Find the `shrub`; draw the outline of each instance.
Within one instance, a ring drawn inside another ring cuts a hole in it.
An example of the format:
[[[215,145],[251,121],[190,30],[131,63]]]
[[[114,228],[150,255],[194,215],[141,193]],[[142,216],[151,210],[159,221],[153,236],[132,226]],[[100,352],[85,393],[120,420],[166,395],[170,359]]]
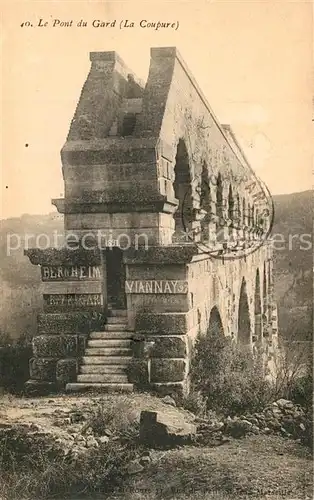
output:
[[[200,417],[205,417],[207,413],[207,400],[200,391],[197,391],[193,386],[188,394],[184,396],[181,403],[184,408],[189,411]]]
[[[261,410],[270,400],[270,385],[265,379],[265,372],[261,356],[255,357],[246,349],[233,343],[230,338],[213,334],[199,336],[195,343],[191,366],[191,378],[194,389],[200,392],[206,400],[207,409],[211,409],[222,413],[230,415]]]
[[[29,429],[6,429],[0,432],[0,498],[8,500],[24,499],[29,500],[67,497],[76,498],[82,493],[89,498],[98,492],[107,493],[120,484],[125,474],[128,463],[140,454],[141,448],[138,444],[137,437],[139,433],[138,420],[131,403],[125,398],[119,399],[116,403],[114,398],[110,402],[102,402],[92,411],[84,429],[91,427],[96,435],[101,435],[110,430],[110,437],[108,442],[100,444],[98,448],[89,448],[84,452],[78,455],[66,449],[49,434],[29,432]]]
[[[287,395],[288,399],[290,399],[294,402],[304,407],[312,407],[313,383],[313,378],[312,373],[310,373],[298,378],[290,385],[289,392]]]
[[[281,347],[275,358],[275,369],[276,375],[274,379],[273,394],[273,399],[283,398],[291,400],[295,403],[307,408],[312,408],[313,382],[313,359],[311,349],[309,354],[309,347],[306,343],[300,350],[300,346],[296,344],[294,351],[289,345],[282,343]]]
[[[136,439],[139,433],[139,424],[137,414],[129,400],[126,397],[118,400],[113,400],[112,404],[108,405],[108,400],[103,402],[101,400],[95,409],[93,409],[86,425],[92,429],[94,434],[100,436],[105,435],[107,431],[115,435],[123,443],[136,441]]]
[[[10,340],[2,337],[0,345],[0,387],[11,392],[17,393],[23,390],[24,384],[29,379],[29,360],[32,355],[32,349],[30,341],[26,338],[22,337],[15,343],[10,343]]]
[[[311,448],[313,448],[313,358],[311,357],[306,367],[305,373],[301,376],[297,377],[290,383],[287,397],[295,403],[304,407],[305,413],[305,417],[304,421],[305,429],[301,436],[302,443]]]
[[[134,456],[135,452],[127,446],[117,442],[109,442],[92,449],[74,460],[67,456],[59,457],[53,457],[46,454],[45,450],[29,457],[26,465],[22,463],[13,455],[11,459],[11,469],[4,470],[0,464],[0,471],[2,479],[0,486],[0,498],[8,500],[24,499],[30,500],[52,498],[63,498],[69,496],[77,498],[78,495],[83,493],[89,497],[93,492],[108,492],[120,483],[125,472],[125,467]]]

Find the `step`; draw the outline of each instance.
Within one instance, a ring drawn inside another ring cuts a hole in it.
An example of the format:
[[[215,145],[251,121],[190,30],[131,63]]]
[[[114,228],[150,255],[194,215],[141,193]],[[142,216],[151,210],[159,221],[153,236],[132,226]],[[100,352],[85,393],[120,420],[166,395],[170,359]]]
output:
[[[128,379],[126,375],[124,374],[79,374],[77,377],[77,382],[108,383],[128,383]]]
[[[107,357],[103,356],[83,356],[82,359],[82,363],[85,365],[122,365],[127,366],[130,362],[132,359],[132,357],[120,356],[111,356]]]
[[[122,331],[128,331],[128,325],[126,324],[105,324],[104,327],[104,331],[112,332],[111,331],[117,332]]]
[[[126,348],[130,348],[130,339],[112,339],[105,338],[101,339],[93,339],[88,340],[87,345],[88,348],[97,347],[109,348],[114,347]]]
[[[111,339],[127,339],[131,340],[134,333],[130,331],[124,331],[120,332],[94,332],[90,333],[89,338],[90,339]]]
[[[87,356],[102,356],[106,357],[117,356],[131,356],[132,354],[132,350],[128,348],[112,347],[113,348],[105,347],[107,348],[99,347],[92,347],[90,348],[86,348],[85,351],[84,355]]]
[[[133,392],[133,384],[127,383],[83,383],[75,382],[77,383],[68,383],[66,386],[66,391],[73,392],[84,391],[91,390],[89,391],[98,390],[104,392]]]
[[[119,375],[119,374],[123,375],[126,373],[126,369],[127,367],[123,365],[99,365],[95,364],[95,365],[88,364],[86,365],[81,365],[80,368],[80,373],[83,374],[91,373],[92,374],[115,374]]]
[[[120,324],[124,325],[127,324],[127,317],[115,316],[109,317],[111,316],[108,316],[106,322],[108,324]]]
[[[127,310],[113,309],[108,309],[108,317],[113,317],[117,316],[122,317],[127,317]]]

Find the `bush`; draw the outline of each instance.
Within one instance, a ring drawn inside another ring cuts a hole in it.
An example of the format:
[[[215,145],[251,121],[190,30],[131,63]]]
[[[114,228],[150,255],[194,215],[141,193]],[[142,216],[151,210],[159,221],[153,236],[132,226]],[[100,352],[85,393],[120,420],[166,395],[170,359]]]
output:
[[[200,417],[204,418],[207,413],[207,398],[203,396],[201,392],[192,387],[189,393],[184,396],[181,403],[184,408],[189,411]]]
[[[23,463],[12,451],[10,470],[4,469],[0,463],[0,471],[2,480],[0,484],[0,498],[8,500],[24,499],[30,500],[52,498],[64,498],[68,496],[75,497],[83,493],[89,498],[95,492],[108,492],[120,483],[125,473],[125,467],[134,456],[135,452],[127,446],[115,441],[112,441],[91,449],[85,454],[73,460],[67,456],[60,456],[54,457],[47,454],[45,449],[35,455],[28,456],[28,461]]]
[[[303,376],[296,379],[293,383],[289,389],[289,393],[287,395],[288,399],[290,399],[295,403],[307,408],[312,408],[313,383],[313,379],[312,372],[308,374]]]
[[[191,366],[191,380],[194,391],[199,392],[206,400],[207,409],[211,409],[226,415],[232,415],[261,410],[269,401],[271,397],[270,385],[265,378],[265,372],[262,360],[264,356],[255,357],[247,350],[240,346],[233,343],[230,338],[212,334],[199,336],[195,343]]]
[[[102,436],[108,431],[118,437],[121,442],[126,443],[136,442],[136,439],[139,433],[139,424],[137,414],[129,400],[125,397],[124,399],[116,401],[113,400],[112,404],[108,406],[108,401],[100,401],[96,408],[92,412],[85,427],[90,427],[95,435]]]
[[[301,376],[297,377],[291,381],[287,395],[288,399],[291,399],[295,403],[301,405],[305,411],[305,417],[304,421],[305,429],[301,437],[302,443],[313,449],[313,359],[311,357],[307,365],[305,373]]]
[[[120,484],[125,476],[128,463],[138,456],[142,448],[138,444],[139,426],[138,419],[130,401],[126,398],[115,401],[113,397],[111,402],[102,402],[92,411],[85,425],[85,432],[90,427],[95,435],[103,435],[110,430],[110,437],[108,442],[100,444],[98,448],[89,448],[78,455],[66,449],[51,434],[33,433],[27,429],[4,429],[0,435],[0,498],[8,500],[24,499],[29,500],[67,497],[78,498],[83,492],[86,498],[91,498],[96,493],[107,493]]]
[[[29,360],[32,356],[32,348],[31,343],[26,337],[21,337],[16,343],[12,344],[10,343],[10,339],[6,339],[2,336],[0,344],[0,387],[11,392],[17,393],[23,390],[24,384],[29,378]]]

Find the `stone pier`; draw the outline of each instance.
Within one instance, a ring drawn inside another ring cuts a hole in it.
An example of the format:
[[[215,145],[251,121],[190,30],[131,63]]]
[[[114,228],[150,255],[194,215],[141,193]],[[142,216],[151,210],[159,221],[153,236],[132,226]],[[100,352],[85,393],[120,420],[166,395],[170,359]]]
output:
[[[272,203],[267,189],[255,175],[229,125],[221,125],[177,49],[173,47],[151,49],[150,69],[146,84],[139,80],[115,52],[94,52],[90,54],[91,68],[83,87],[61,156],[65,196],[52,202],[63,215],[66,243],[63,248],[46,250],[32,249],[26,252],[32,263],[40,266],[43,284],[43,311],[38,318],[38,331],[33,340],[29,387],[76,390],[91,388],[107,390],[143,388],[169,394],[188,392],[191,350],[197,334],[205,335],[213,328],[256,353],[262,347],[270,364],[274,361],[278,333],[276,306],[273,294],[272,248],[269,237],[272,221]]]

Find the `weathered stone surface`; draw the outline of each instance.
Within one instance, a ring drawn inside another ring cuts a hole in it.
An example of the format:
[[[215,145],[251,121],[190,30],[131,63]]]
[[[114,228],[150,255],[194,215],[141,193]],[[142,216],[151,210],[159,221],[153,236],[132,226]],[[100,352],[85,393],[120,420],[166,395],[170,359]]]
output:
[[[62,359],[57,362],[56,371],[56,378],[57,382],[61,384],[65,384],[71,382],[75,382],[77,378],[78,368],[78,360],[74,358],[72,359]]]
[[[146,389],[149,387],[148,362],[146,359],[133,358],[127,368],[127,374],[129,382],[134,384],[137,389]]]
[[[247,420],[237,419],[233,419],[235,420],[231,420],[226,423],[226,433],[232,436],[233,437],[238,438],[244,436],[249,432],[252,430],[253,425]]]
[[[176,406],[176,402],[175,401],[171,396],[167,395],[166,396],[162,398],[162,402],[164,403],[175,407]]]
[[[150,464],[151,463],[151,459],[149,455],[144,455],[139,459],[139,463],[144,467]]]
[[[153,344],[147,353],[146,344],[131,345],[136,358],[151,358],[151,387],[166,391],[170,387],[189,388],[188,367],[190,351],[182,337],[187,336],[191,344],[198,333],[203,334],[212,326],[211,319],[219,317],[221,333],[238,340],[251,349],[251,338],[260,338],[255,329],[261,314],[270,309],[269,317],[263,318],[263,332],[270,328],[274,310],[271,245],[266,244],[251,252],[252,245],[266,230],[270,217],[260,222],[256,214],[264,213],[265,193],[244,157],[230,127],[219,124],[205,98],[176,48],[153,48],[147,85],[138,82],[116,53],[91,53],[92,66],[82,90],[69,133],[61,154],[66,197],[54,202],[60,212],[65,213],[65,230],[80,239],[88,235],[92,240],[99,229],[106,229],[116,241],[123,231],[132,244],[124,251],[121,266],[121,285],[126,282],[129,327],[146,337],[152,336]],[[82,345],[73,341],[73,335],[102,331],[104,323],[92,324],[90,315],[40,314],[38,324],[39,339],[34,342],[35,357],[81,357]],[[33,263],[49,266],[85,265],[102,266],[105,257],[98,249],[93,252],[49,249],[45,251],[31,250],[28,254]],[[59,298],[50,295],[68,295],[71,288],[73,294],[103,294],[102,280],[96,279],[89,284],[74,285],[50,283],[46,284],[46,311],[52,311],[51,307],[60,307]],[[169,291],[156,292],[156,287],[131,285],[130,281],[173,280],[186,281],[185,291],[173,291],[173,300],[168,300]],[[215,258],[211,258],[198,243],[203,236],[209,237],[209,232],[213,233],[213,244],[217,244]],[[202,211],[211,219],[203,222],[203,234],[182,234],[184,217],[188,214],[188,229],[200,230]],[[146,364],[137,362],[137,380],[147,379]],[[100,308],[114,298],[115,292],[89,305]],[[84,307],[85,297],[76,297],[75,301],[66,299],[65,308],[77,301],[77,307]],[[240,247],[248,251],[248,256],[234,259]],[[147,246],[142,234],[140,241],[134,239],[140,231],[147,236]],[[257,282],[263,285],[257,294]],[[229,259],[223,257],[229,248]]]
[[[144,465],[140,463],[140,461],[136,459],[129,463],[127,467],[127,472],[129,475],[133,475],[143,471],[144,469]]]
[[[131,347],[133,355],[133,357],[138,358],[143,358],[147,359],[152,356],[151,355],[152,350],[154,346],[154,340],[147,336],[140,334],[136,334],[132,336]]]
[[[166,359],[151,359],[151,382],[176,382],[183,381],[185,377],[186,367],[186,363],[184,360]]]
[[[163,263],[158,265],[156,264],[151,264],[150,266],[138,264],[128,264],[128,280],[136,280],[140,279],[147,280],[186,280],[187,276],[186,270],[186,266],[183,264],[176,264],[166,265]]]
[[[88,436],[86,440],[86,447],[89,448],[97,448],[99,445],[98,441],[93,437],[95,436]]]
[[[91,328],[91,315],[88,313],[74,312],[72,313],[42,313],[38,315],[38,334],[52,334],[54,333],[59,334],[66,333],[64,334],[75,333],[89,333]]]
[[[57,358],[78,357],[82,356],[84,353],[86,342],[86,337],[83,335],[41,335],[33,338],[33,352],[35,357],[53,357]]]
[[[177,382],[155,383],[151,382],[150,387],[151,389],[162,397],[169,395],[179,400],[183,400],[181,399],[188,393],[188,389],[186,381],[182,381],[184,382]]]
[[[280,399],[276,401],[276,405],[281,409],[289,409],[293,408],[294,405],[292,401],[284,399]]]
[[[174,336],[160,337],[151,336],[147,337],[152,340],[154,343],[151,350],[151,357],[158,358],[185,358],[187,355],[187,341],[185,336]]]
[[[142,410],[140,418],[140,441],[144,444],[154,447],[171,447],[180,444],[189,443],[192,437],[196,432],[196,427],[194,424],[184,421],[183,417],[172,418],[168,415],[161,412],[143,411]]]
[[[56,382],[56,366],[59,359],[53,358],[31,358],[29,364],[30,371],[30,375],[31,379],[36,380],[51,382]]]
[[[101,436],[97,438],[98,442],[103,445],[103,444],[107,444],[110,440],[110,438],[109,437],[105,435],[106,436]]]
[[[160,335],[175,334],[179,335],[187,332],[187,313],[179,313],[175,314],[169,313],[165,314],[151,313],[143,313],[137,317],[136,326],[136,331],[139,332],[155,333]]]
[[[55,382],[51,382],[35,380],[29,379],[25,384],[25,393],[28,395],[41,396],[56,392],[57,390],[57,386]]]
[[[159,264],[180,264],[190,262],[195,254],[197,253],[197,246],[191,245],[187,246],[181,245],[183,246],[171,247],[153,246],[146,249],[137,248],[131,247],[126,250],[124,254],[124,262],[128,264],[138,264],[142,263]]]
[[[41,249],[37,248],[32,248],[24,251],[24,254],[28,256],[31,262],[36,265],[49,265],[53,266],[66,265],[85,265],[96,266],[100,265],[101,261],[100,253],[98,249],[82,249],[84,248],[73,249],[64,247],[60,249],[54,248]]]

